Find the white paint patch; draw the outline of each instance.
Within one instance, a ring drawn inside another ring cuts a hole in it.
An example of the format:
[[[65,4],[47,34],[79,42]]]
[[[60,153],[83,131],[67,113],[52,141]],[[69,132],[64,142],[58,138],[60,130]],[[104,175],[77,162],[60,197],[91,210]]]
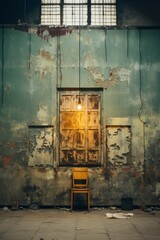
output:
[[[120,68],[118,72],[117,73],[120,81],[127,82],[129,84],[130,83],[130,79],[131,71],[128,69],[124,68]]]
[[[133,69],[137,71],[138,71],[140,67],[138,62],[136,63],[133,64],[135,65],[131,65],[131,69]]]
[[[46,176],[47,180],[49,180],[54,178],[53,171],[48,171],[47,174],[47,178]]]
[[[142,64],[140,65],[138,61],[137,63],[135,63],[131,64],[131,69],[133,69],[139,71],[141,68],[141,70],[145,70],[149,71],[154,69],[154,71],[160,72],[160,63],[159,62],[151,64]]]
[[[43,33],[43,37],[48,37],[49,35],[49,31],[47,30],[46,29]]]
[[[39,121],[43,122],[46,121],[48,114],[48,110],[47,106],[42,105],[44,106],[39,106],[39,110],[37,114],[37,119],[38,117]]]
[[[22,129],[23,129],[27,126],[24,124],[13,124],[12,122],[11,129],[12,131],[16,131]]]

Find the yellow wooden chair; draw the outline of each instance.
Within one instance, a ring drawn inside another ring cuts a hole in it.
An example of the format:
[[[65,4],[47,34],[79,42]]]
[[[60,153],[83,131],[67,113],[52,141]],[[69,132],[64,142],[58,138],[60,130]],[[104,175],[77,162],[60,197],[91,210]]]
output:
[[[87,201],[88,211],[90,208],[90,191],[88,187],[88,168],[86,167],[75,167],[77,168],[73,168],[72,176],[72,180],[71,197],[71,210],[73,210],[74,200],[74,194],[87,194]]]

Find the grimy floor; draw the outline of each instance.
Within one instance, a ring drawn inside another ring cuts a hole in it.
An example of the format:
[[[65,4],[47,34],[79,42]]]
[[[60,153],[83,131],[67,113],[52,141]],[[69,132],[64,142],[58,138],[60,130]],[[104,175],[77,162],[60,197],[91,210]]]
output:
[[[139,210],[128,211],[133,214],[133,217],[123,219],[107,218],[106,214],[110,213],[111,214],[116,213],[119,211],[106,208],[99,209],[94,208],[89,211],[74,211],[72,212],[68,209],[40,209],[36,210],[26,209],[14,211],[4,209],[0,209],[0,240],[143,240],[160,240],[160,211],[146,212]],[[127,211],[122,211],[122,213],[129,213]]]

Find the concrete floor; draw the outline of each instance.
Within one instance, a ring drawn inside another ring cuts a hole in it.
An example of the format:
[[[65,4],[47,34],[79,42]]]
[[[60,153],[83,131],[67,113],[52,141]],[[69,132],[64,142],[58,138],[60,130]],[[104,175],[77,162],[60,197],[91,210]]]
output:
[[[125,219],[109,219],[106,217],[106,213],[114,213],[118,210],[111,210],[107,208],[102,209],[92,209],[88,212],[82,211],[71,211],[67,209],[42,209],[34,210],[26,209],[15,211],[6,211],[3,209],[0,210],[0,240],[83,240],[140,240],[144,239],[149,240],[160,240],[160,211],[150,212],[144,212],[140,210],[136,210],[130,211],[135,215],[131,218]],[[121,213],[129,213],[124,211]]]

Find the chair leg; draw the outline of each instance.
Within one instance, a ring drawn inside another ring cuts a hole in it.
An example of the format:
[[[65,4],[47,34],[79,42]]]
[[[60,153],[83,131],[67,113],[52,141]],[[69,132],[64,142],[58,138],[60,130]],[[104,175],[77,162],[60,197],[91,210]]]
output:
[[[90,192],[88,192],[88,211],[90,208]]]
[[[74,193],[75,192],[71,191],[71,212],[73,210],[74,200]],[[90,208],[90,193],[88,190],[87,195],[87,205],[89,211]]]

